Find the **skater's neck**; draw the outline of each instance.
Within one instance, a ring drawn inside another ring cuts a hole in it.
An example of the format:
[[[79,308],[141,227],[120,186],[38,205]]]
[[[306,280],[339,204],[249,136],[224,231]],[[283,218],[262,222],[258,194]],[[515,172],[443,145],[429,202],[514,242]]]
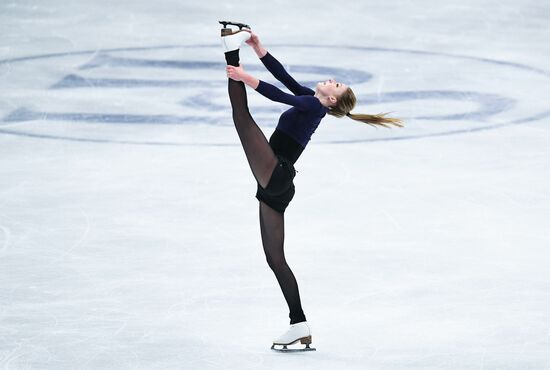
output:
[[[326,107],[329,108],[334,105],[333,101],[330,96],[325,96],[325,95],[318,91],[313,95],[317,98],[318,98],[321,104]]]

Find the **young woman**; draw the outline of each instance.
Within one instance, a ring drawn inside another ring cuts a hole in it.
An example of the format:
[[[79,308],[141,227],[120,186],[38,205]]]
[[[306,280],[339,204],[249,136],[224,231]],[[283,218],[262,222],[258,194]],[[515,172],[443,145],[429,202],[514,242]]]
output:
[[[402,126],[399,119],[385,117],[385,114],[371,115],[350,113],[357,101],[352,90],[345,84],[331,79],[318,83],[314,90],[299,84],[287,73],[283,67],[262,45],[257,35],[253,34],[247,25],[222,21],[222,43],[225,53],[229,96],[233,112],[233,120],[249,164],[257,183],[256,197],[260,202],[259,213],[262,242],[268,264],[275,274],[289,308],[290,328],[273,342],[272,350],[276,344],[284,346],[300,341],[308,350],[311,342],[311,332],[302,309],[297,282],[285,259],[284,252],[284,212],[295,193],[293,181],[295,174],[294,164],[298,159],[324,116],[328,114],[338,117],[346,116],[368,124],[389,127],[389,125]],[[271,100],[293,106],[281,115],[276,129],[268,141],[249,113],[245,84]],[[239,49],[243,42],[250,45],[268,70],[294,94],[287,94],[276,87],[245,72],[239,64]],[[238,25],[240,30],[227,28],[227,24]]]

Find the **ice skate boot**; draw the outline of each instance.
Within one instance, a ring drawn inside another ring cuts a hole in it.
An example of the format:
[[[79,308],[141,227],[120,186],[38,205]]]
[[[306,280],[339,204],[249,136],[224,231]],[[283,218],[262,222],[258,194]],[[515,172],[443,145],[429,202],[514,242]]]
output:
[[[312,342],[312,338],[311,331],[306,321],[294,324],[291,324],[289,329],[283,334],[278,338],[274,340],[271,349],[276,351],[283,352],[315,351],[317,349],[309,347]],[[294,344],[299,341],[301,344],[305,344],[307,346],[304,348],[288,348],[287,346]]]
[[[227,21],[219,21],[219,23],[223,25],[224,28],[221,29],[221,39],[223,48],[226,53],[234,50],[238,50],[243,43],[249,39],[251,35],[250,30],[250,26],[246,25],[246,24]],[[235,30],[227,27],[227,25],[233,25],[239,27],[239,30]]]

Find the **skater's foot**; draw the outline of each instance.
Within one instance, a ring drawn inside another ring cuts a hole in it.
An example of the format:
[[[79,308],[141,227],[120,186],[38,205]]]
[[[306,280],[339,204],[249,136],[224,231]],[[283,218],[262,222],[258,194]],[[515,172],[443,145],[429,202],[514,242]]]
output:
[[[240,46],[251,37],[251,32],[249,26],[244,24],[226,21],[219,21],[225,27],[221,29],[221,35],[222,47],[225,53],[232,51],[240,49]],[[239,27],[238,31],[227,27],[228,24],[237,26]]]
[[[309,347],[312,341],[311,331],[306,321],[294,324],[292,324],[288,330],[278,338],[274,340],[271,349],[280,352],[292,352],[313,351],[317,349]],[[288,348],[287,346],[295,343],[299,341],[301,344],[305,344],[305,348]]]
[[[299,341],[303,344],[311,344],[311,331],[306,321],[305,321],[294,324],[290,325],[289,329],[279,337],[273,341],[273,344],[278,345],[288,345],[293,344]]]

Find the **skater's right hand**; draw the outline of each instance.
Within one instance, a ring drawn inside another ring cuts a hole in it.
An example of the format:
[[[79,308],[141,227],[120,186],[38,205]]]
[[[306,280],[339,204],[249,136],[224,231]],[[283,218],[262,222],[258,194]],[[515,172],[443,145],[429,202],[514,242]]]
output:
[[[229,65],[227,66],[226,67],[226,71],[227,77],[232,79],[236,81],[242,81],[244,76],[246,75],[246,73],[242,65],[239,65],[239,67]]]
[[[229,65],[226,68],[227,77],[233,80],[237,81],[241,81],[256,90],[260,81],[253,76],[245,72],[242,64],[237,67]]]

